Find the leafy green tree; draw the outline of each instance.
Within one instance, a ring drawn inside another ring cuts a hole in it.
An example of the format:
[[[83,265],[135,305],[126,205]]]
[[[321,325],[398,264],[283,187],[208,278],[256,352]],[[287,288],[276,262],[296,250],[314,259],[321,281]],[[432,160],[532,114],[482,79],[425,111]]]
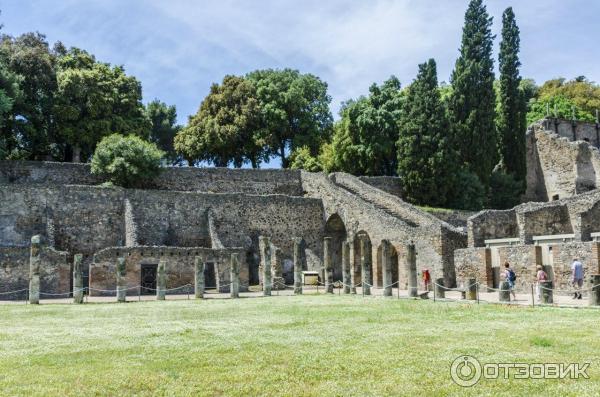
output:
[[[398,123],[401,111],[402,93],[399,80],[393,76],[380,86],[374,84],[369,88],[370,93],[368,97],[364,97],[344,103],[340,111],[341,119],[335,126],[332,147],[334,158],[333,162],[339,170],[357,175],[394,175],[397,168],[397,161],[396,148],[394,144],[398,139]]]
[[[97,62],[94,56],[83,50],[71,48],[67,53],[59,58],[57,79],[58,87],[54,110],[57,128],[63,140],[72,151],[74,161],[86,160],[93,152],[97,143],[104,137],[113,133],[134,134],[145,138],[149,136],[150,124],[141,101],[142,97],[141,83],[134,77],[127,76],[122,66],[111,67],[109,64]]]
[[[232,163],[236,167],[241,167],[244,163],[250,162],[255,169],[267,158],[267,153],[264,149],[263,122],[262,113],[253,83],[245,78],[236,76],[225,76],[221,84],[213,84],[209,94],[203,101],[196,115],[190,118],[188,125],[179,132],[175,139],[175,149],[191,164],[201,161],[208,161],[220,167],[225,167]]]
[[[292,152],[289,158],[290,160],[290,169],[302,169],[311,172],[318,172],[323,170],[323,167],[318,158],[312,155],[310,149],[306,146],[297,149]]]
[[[14,103],[21,100],[22,92],[19,86],[24,78],[10,71],[5,61],[0,57],[0,160],[8,157],[10,153],[9,150],[9,142],[16,142],[16,137],[12,135],[13,131],[5,126],[13,124],[13,109]]]
[[[545,96],[539,99],[533,100],[530,106],[530,110],[527,114],[527,123],[530,124],[540,120],[548,116],[568,119],[572,119],[574,115],[576,120],[586,121],[591,122],[595,122],[595,116],[577,106],[574,101],[561,95],[554,96]]]
[[[490,191],[487,206],[494,209],[509,209],[519,204],[520,202],[520,196],[523,192],[523,181],[516,179],[515,175],[508,173],[503,169],[496,169],[492,174],[490,180]]]
[[[161,163],[164,153],[154,144],[134,135],[125,136],[118,134],[112,134],[103,138],[98,144],[93,155],[91,163],[91,170],[93,174],[102,176],[116,185],[129,188],[138,188],[147,187],[159,173],[161,169]]]
[[[181,164],[181,158],[176,152],[174,146],[174,140],[177,133],[181,130],[181,126],[177,125],[177,114],[175,105],[170,106],[156,99],[146,105],[146,115],[150,122],[151,127],[150,132],[150,141],[156,143],[158,147],[166,153],[165,158],[171,165]]]
[[[43,160],[56,154],[56,147],[51,144],[56,141],[53,108],[57,86],[56,79],[56,56],[49,46],[44,35],[37,33],[27,33],[17,37],[3,35],[0,40],[0,56],[11,74],[19,76],[19,91],[23,94],[14,98],[11,111],[4,114],[2,130],[2,136],[6,146],[6,150],[14,157],[36,160]],[[9,85],[14,84],[15,80],[11,81]]]
[[[438,86],[436,62],[431,58],[429,61],[420,65],[417,77],[407,89],[399,124],[399,137],[397,141],[398,175],[401,178],[406,199],[411,202],[437,207],[447,205],[447,196],[453,183],[452,172],[455,166],[447,143],[448,125]]]
[[[461,163],[467,165],[470,170],[478,176],[484,186],[488,185],[490,175],[497,161],[495,122],[495,95],[493,86],[494,82],[492,51],[494,37],[491,32],[492,18],[488,16],[487,11],[481,0],[471,0],[467,10],[465,16],[460,54],[451,77],[451,82],[453,86],[452,94],[448,102],[450,119],[452,130],[452,145],[459,154]]]
[[[525,188],[526,168],[526,146],[525,142],[526,122],[526,105],[523,93],[520,89],[521,79],[519,72],[520,61],[518,56],[520,44],[519,31],[513,10],[509,7],[503,13],[502,26],[502,39],[500,44],[499,61],[500,76],[499,83],[499,108],[497,120],[498,143],[500,158],[504,165],[507,173],[514,175],[514,179],[521,182]]]
[[[254,71],[247,75],[247,79],[251,81],[256,88],[256,92],[259,102],[265,136],[265,142],[269,150],[269,155],[280,156],[282,168],[287,168],[290,164],[287,154],[292,152],[297,148],[305,146],[311,150],[312,155],[316,155],[322,143],[329,140],[333,121],[329,106],[331,98],[327,93],[327,84],[312,74],[302,74],[298,71],[290,69],[278,70],[267,69]]]
[[[454,184],[448,202],[448,207],[458,209],[477,211],[483,209],[486,202],[486,190],[477,175],[465,167],[459,170],[454,180]]]

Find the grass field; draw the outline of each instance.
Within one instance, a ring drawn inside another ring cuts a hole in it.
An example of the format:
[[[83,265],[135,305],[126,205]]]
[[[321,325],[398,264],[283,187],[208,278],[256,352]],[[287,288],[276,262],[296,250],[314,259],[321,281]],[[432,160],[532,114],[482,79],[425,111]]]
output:
[[[530,308],[369,298],[321,295],[317,296],[260,298],[231,300],[140,302],[121,304],[55,305],[28,306],[0,305],[0,396],[178,395],[239,396],[270,395],[298,396],[401,395],[598,395],[600,387],[600,311],[585,309]],[[472,388],[455,386],[450,377],[450,363],[461,354],[471,354],[483,362],[590,362],[589,379],[567,380],[482,380]]]

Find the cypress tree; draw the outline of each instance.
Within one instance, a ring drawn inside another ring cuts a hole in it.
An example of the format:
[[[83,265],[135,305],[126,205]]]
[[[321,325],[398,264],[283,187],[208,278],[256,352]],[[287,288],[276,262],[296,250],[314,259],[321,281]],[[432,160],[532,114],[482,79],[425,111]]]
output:
[[[497,161],[497,154],[495,124],[495,94],[493,86],[494,82],[492,51],[494,37],[491,32],[492,20],[481,0],[471,0],[465,15],[460,55],[456,62],[454,71],[451,76],[453,91],[448,103],[452,134],[452,145],[458,153],[461,161],[471,172],[475,173],[486,188],[489,182],[490,175]]]
[[[450,163],[450,156],[447,140],[448,124],[438,88],[437,72],[435,60],[431,59],[420,65],[418,75],[412,84],[408,87],[400,119],[399,137],[397,142],[398,164],[398,174],[403,182],[404,194],[407,200],[415,203],[436,206],[445,206],[449,187],[452,181],[448,174],[454,167]]]
[[[508,8],[503,12],[502,39],[500,44],[499,61],[500,78],[499,103],[499,109],[497,126],[499,146],[499,152],[505,171],[519,181],[524,182],[526,177],[525,131],[526,127],[526,105],[522,94],[519,88],[521,80],[519,72],[520,61],[518,56],[520,44],[519,31],[512,8]]]

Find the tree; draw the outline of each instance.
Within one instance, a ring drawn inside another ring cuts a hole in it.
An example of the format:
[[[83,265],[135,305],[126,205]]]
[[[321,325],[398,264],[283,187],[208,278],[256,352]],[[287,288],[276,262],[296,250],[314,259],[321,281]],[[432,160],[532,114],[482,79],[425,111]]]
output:
[[[171,165],[181,164],[181,158],[176,152],[174,146],[174,140],[177,133],[181,130],[181,126],[177,125],[177,114],[175,105],[169,106],[156,99],[146,105],[146,115],[150,122],[151,127],[150,132],[150,141],[155,143],[158,147],[166,153],[165,158]]]
[[[340,112],[341,120],[336,123],[332,144],[335,164],[338,169],[357,175],[394,175],[397,167],[397,161],[396,148],[394,144],[398,138],[398,123],[401,111],[402,93],[399,80],[393,76],[380,86],[374,84],[369,88],[370,93],[368,97],[364,97],[344,103]]]
[[[16,138],[13,134],[11,129],[5,127],[13,124],[13,107],[16,102],[20,101],[23,94],[19,86],[24,78],[10,71],[4,59],[0,58],[0,160],[7,158],[10,154],[9,149],[9,142],[16,142]]]
[[[499,61],[500,78],[499,83],[499,108],[497,120],[498,143],[500,159],[503,163],[507,174],[512,174],[515,180],[522,182],[524,189],[526,176],[526,145],[525,141],[526,123],[526,105],[523,94],[520,89],[521,79],[519,72],[520,61],[518,57],[520,42],[519,31],[512,8],[508,7],[504,12],[502,22],[502,39],[500,44]]]
[[[304,147],[298,148],[292,152],[289,158],[290,160],[290,169],[302,169],[311,172],[318,172],[324,170],[322,165],[317,157],[312,156],[310,149],[305,146]]]
[[[417,77],[407,89],[399,124],[399,136],[396,144],[398,152],[398,176],[402,179],[404,193],[407,200],[414,203],[430,205],[435,207],[444,206],[453,181],[451,172],[455,168],[447,142],[447,136],[449,128],[438,87],[436,63],[431,59],[420,65]]]
[[[259,102],[265,134],[265,142],[269,150],[269,155],[275,155],[281,158],[281,166],[286,169],[289,165],[288,154],[298,148],[305,146],[309,148],[312,155],[316,155],[321,144],[329,139],[333,121],[329,106],[331,98],[327,93],[327,84],[312,74],[302,74],[298,71],[290,69],[278,70],[267,69],[254,71],[248,74],[247,78],[254,84]]]
[[[571,99],[569,99],[562,95],[557,95],[553,96],[545,96],[532,101],[529,112],[527,114],[527,122],[530,124],[540,120],[549,116],[567,119],[572,119],[574,115],[576,120],[586,121],[591,122],[595,122],[595,116],[577,106],[575,102]]]
[[[452,130],[452,145],[459,154],[460,161],[479,177],[484,186],[488,185],[491,172],[497,161],[495,122],[495,95],[493,86],[494,82],[492,51],[494,37],[491,32],[492,18],[488,16],[487,11],[481,0],[471,0],[465,15],[460,55],[456,62],[451,78],[453,87],[451,96],[448,102],[450,119]]]
[[[208,161],[220,167],[226,167],[231,163],[238,168],[248,161],[256,169],[267,156],[264,145],[262,113],[254,85],[248,80],[242,77],[234,76],[225,76],[221,84],[213,84],[209,94],[203,101],[196,115],[190,118],[188,125],[179,132],[175,139],[175,148],[191,164],[200,161]]]
[[[125,136],[118,134],[112,134],[102,139],[98,144],[93,155],[91,163],[91,170],[93,174],[99,175],[107,179],[116,185],[129,188],[135,187],[139,188],[148,186],[154,177],[158,175],[160,171],[161,163],[164,152],[158,149],[156,144],[146,141],[139,137],[134,135]]]
[[[546,116],[549,105],[549,115],[554,116],[555,104],[558,117],[570,119],[573,117],[572,110],[575,109],[575,116],[578,120],[589,121],[596,121],[596,110],[600,110],[600,86],[588,80],[583,76],[579,76],[574,79],[569,81],[563,78],[559,78],[546,81],[538,90],[536,99],[532,103],[531,110],[527,117],[528,121],[536,121]]]
[[[83,160],[87,159],[92,154],[97,143],[104,137],[113,133],[134,134],[145,138],[149,137],[150,125],[143,108],[141,85],[135,77],[127,76],[122,66],[111,67],[109,64],[97,62],[94,56],[83,50],[72,48],[64,55],[59,58],[57,79],[58,83],[57,98],[54,110],[57,127],[63,141],[72,152],[74,161]]]
[[[19,76],[19,90],[22,94],[14,98],[11,111],[5,115],[2,128],[2,136],[6,146],[6,150],[14,157],[36,160],[44,160],[56,153],[56,147],[51,144],[56,141],[53,109],[57,85],[56,80],[56,56],[50,49],[44,35],[37,33],[26,33],[16,38],[6,35],[2,36],[0,43],[0,56],[7,66],[8,70],[11,74]],[[8,84],[14,84],[15,80]]]

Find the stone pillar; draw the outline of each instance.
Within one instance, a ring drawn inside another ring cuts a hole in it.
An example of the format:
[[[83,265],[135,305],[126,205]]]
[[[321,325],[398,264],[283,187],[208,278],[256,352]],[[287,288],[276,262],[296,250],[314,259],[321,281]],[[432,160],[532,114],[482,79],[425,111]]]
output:
[[[600,306],[600,275],[596,274],[591,276],[591,280],[592,290],[591,288],[590,294],[588,298],[589,305],[594,306]]]
[[[294,273],[294,294],[303,294],[302,277],[302,272],[304,268],[306,261],[305,246],[305,242],[303,238],[297,237],[293,239],[294,246],[293,249]]]
[[[204,294],[205,286],[204,272],[205,268],[205,263],[203,262],[201,257],[196,256],[194,264],[195,264],[195,299],[202,299]]]
[[[73,302],[76,304],[82,304],[84,296],[83,285],[82,264],[83,258],[83,254],[75,254],[73,264]]]
[[[333,293],[333,266],[332,237],[325,237],[323,247],[324,258],[323,262],[324,268],[324,275],[325,287],[326,293]]]
[[[551,281],[542,281],[544,282],[540,282],[541,298],[541,303],[546,304],[553,304],[553,282]]]
[[[29,304],[39,304],[40,296],[40,274],[41,252],[41,235],[34,235],[31,239],[30,262],[29,292]]]
[[[476,279],[474,278],[469,278],[468,280],[467,278],[467,283],[465,286],[465,296],[467,300],[476,300],[477,298],[477,288]]]
[[[240,260],[239,253],[232,253],[230,259],[230,278],[231,282],[230,289],[230,298],[239,298],[239,291],[240,283],[239,279],[240,267]]]
[[[405,255],[407,273],[408,277],[408,293],[409,297],[418,297],[418,292],[416,260],[416,249],[414,244],[410,244],[406,246],[406,257]]]
[[[382,240],[381,245],[382,276],[383,289],[383,296],[392,296],[392,273],[390,257],[390,242],[387,240]]]
[[[262,279],[263,283],[263,296],[270,296],[272,288],[271,254],[271,250],[269,238],[264,236],[259,236],[259,246],[261,261],[262,271],[263,275]]]
[[[365,295],[371,295],[371,291],[369,283],[371,279],[371,245],[366,236],[360,236],[361,262],[361,273],[363,293]]]
[[[157,276],[157,300],[165,300],[166,290],[166,260],[160,260],[158,265]]]
[[[283,255],[281,249],[277,247],[274,247],[272,253],[271,261],[272,275],[273,285],[273,289],[280,290],[285,290],[285,281],[283,277]]]
[[[445,278],[437,278],[436,280],[436,284],[435,287],[434,285],[436,298],[445,298],[444,279]]]
[[[117,282],[117,302],[125,302],[126,300],[127,285],[126,272],[126,266],[124,257],[118,257],[117,260],[116,272]]]
[[[499,301],[502,302],[510,302],[510,283],[507,281],[502,281],[499,286]]]
[[[356,276],[356,266],[355,259],[354,242],[348,242],[349,246],[349,253],[350,275],[350,292],[351,294],[355,294],[357,293],[356,288],[357,283]]]
[[[351,274],[350,251],[350,243],[346,241],[342,243],[342,265],[343,281],[344,285],[343,286],[343,290],[344,294],[349,294],[351,291],[352,279]]]

